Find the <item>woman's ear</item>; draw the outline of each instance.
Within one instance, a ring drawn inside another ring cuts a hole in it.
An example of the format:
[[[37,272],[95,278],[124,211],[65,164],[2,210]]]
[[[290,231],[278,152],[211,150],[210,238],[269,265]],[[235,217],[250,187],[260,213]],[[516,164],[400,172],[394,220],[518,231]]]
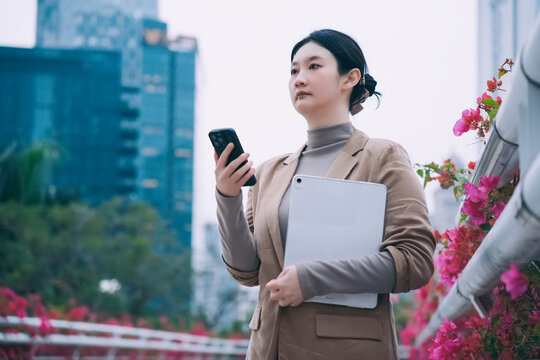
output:
[[[345,90],[355,88],[353,87],[357,85],[361,78],[361,73],[359,69],[357,68],[352,68],[348,73],[344,75],[345,80],[343,84],[343,87]]]

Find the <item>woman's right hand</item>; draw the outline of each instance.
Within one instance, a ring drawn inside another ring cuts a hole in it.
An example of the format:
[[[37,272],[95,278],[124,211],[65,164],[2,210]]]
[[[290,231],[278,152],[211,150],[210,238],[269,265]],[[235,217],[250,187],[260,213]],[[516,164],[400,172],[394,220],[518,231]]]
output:
[[[229,156],[234,146],[233,143],[229,143],[219,158],[217,154],[214,150],[214,158],[216,165],[215,173],[217,189],[222,195],[232,197],[239,195],[241,191],[241,188],[255,172],[255,168],[252,167],[253,162],[249,161],[236,171],[235,171],[241,163],[248,159],[250,153],[244,153],[234,160],[229,165],[225,165]]]

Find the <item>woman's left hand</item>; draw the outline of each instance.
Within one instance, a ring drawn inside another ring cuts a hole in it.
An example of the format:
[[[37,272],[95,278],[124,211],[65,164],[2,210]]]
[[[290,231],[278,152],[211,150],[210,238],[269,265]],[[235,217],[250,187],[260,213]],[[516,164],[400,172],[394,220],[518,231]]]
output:
[[[278,301],[280,306],[284,307],[287,306],[299,306],[304,300],[304,299],[299,282],[296,265],[285,267],[277,278],[272,280],[267,283],[266,288],[271,292],[270,296],[271,300]]]

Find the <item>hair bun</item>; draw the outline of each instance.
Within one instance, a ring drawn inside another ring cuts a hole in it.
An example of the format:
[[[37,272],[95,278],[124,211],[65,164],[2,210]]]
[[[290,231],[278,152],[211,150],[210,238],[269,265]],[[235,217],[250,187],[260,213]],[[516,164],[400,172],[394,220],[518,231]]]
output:
[[[369,74],[365,74],[365,83],[364,87],[369,91],[370,96],[374,94],[377,83],[373,77]]]

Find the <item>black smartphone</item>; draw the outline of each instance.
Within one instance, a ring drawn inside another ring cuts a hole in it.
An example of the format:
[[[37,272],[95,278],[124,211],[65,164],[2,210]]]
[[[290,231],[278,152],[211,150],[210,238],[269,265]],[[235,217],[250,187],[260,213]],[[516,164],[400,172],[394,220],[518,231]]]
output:
[[[232,142],[234,144],[234,148],[229,156],[227,161],[227,165],[239,156],[244,152],[237,135],[233,128],[222,128],[220,129],[214,129],[209,132],[209,137],[219,157],[222,153],[227,145]],[[256,179],[254,175],[242,186],[252,186],[256,184]],[[246,164],[247,160],[240,164],[236,170]]]

